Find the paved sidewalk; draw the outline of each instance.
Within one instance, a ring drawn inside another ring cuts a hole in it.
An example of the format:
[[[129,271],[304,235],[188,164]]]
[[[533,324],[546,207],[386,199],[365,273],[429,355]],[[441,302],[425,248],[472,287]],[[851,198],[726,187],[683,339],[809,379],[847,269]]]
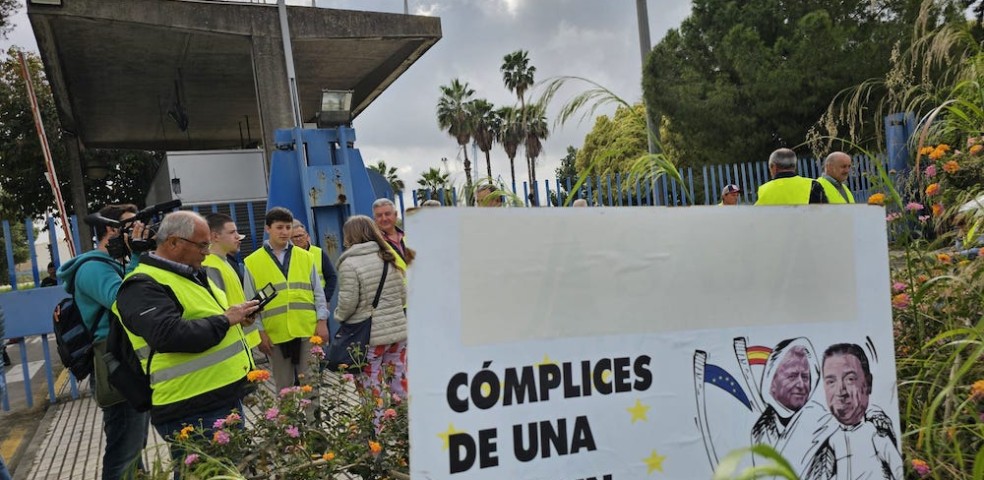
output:
[[[101,479],[101,467],[105,441],[102,431],[102,413],[88,387],[89,382],[82,382],[79,399],[61,402],[50,406],[24,458],[15,475],[15,480],[34,480]],[[166,445],[151,426],[147,448],[144,452],[144,464],[150,468],[159,457],[166,459],[168,455]],[[32,462],[29,468],[24,462],[28,460]]]

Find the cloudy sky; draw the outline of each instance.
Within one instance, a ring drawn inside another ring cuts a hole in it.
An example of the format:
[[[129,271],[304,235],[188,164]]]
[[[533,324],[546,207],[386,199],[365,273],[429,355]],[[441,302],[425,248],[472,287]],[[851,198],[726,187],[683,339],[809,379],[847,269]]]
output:
[[[409,185],[415,185],[421,172],[431,167],[445,168],[440,158],[449,158],[447,166],[456,181],[463,183],[462,156],[456,142],[436,125],[435,113],[440,87],[455,78],[468,82],[479,98],[485,98],[497,105],[513,105],[517,100],[504,87],[499,69],[504,55],[518,49],[528,50],[538,81],[558,76],[580,76],[594,80],[632,102],[641,99],[640,73],[641,64],[635,0],[408,0],[411,13],[440,17],[444,37],[355,120],[359,147],[367,164],[382,160],[399,168],[401,177]],[[555,128],[546,142],[538,165],[538,179],[552,176],[569,144],[579,148],[593,121]],[[658,43],[668,29],[676,28],[690,12],[690,0],[648,0],[652,44]],[[403,2],[399,0],[315,0],[320,7],[389,12],[403,12]],[[22,9],[15,18],[16,28],[0,45],[4,49],[13,44],[37,52],[31,25]],[[508,179],[508,159],[499,145],[492,150],[493,173]],[[472,167],[480,177],[484,171],[484,157]],[[289,4],[311,4],[311,0],[288,0]],[[560,99],[567,98],[578,89],[570,87]],[[517,157],[517,175],[524,171]],[[551,126],[556,108],[550,114]]]

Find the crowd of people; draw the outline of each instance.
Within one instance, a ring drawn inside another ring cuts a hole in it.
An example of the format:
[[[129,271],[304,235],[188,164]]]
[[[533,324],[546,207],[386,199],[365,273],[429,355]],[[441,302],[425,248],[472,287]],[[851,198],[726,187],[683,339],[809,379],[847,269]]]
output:
[[[185,454],[173,442],[189,424],[208,431],[216,420],[244,410],[242,400],[251,390],[248,373],[257,369],[257,359],[267,358],[276,389],[301,385],[311,373],[308,355],[315,337],[329,341],[328,321],[332,306],[338,323],[357,323],[372,318],[371,336],[362,376],[357,379],[357,388],[378,390],[385,385],[391,393],[404,398],[408,389],[406,374],[407,329],[405,272],[415,257],[397,223],[396,208],[388,198],[373,204],[374,218],[354,215],[343,224],[344,252],[334,264],[326,251],[312,244],[306,228],[287,208],[273,208],[266,212],[264,245],[238,262],[242,236],[232,218],[217,212],[204,217],[188,210],[166,214],[155,232],[153,250],[113,256],[107,244],[122,236],[131,247],[151,233],[138,221],[129,232],[99,223],[92,224],[98,241],[96,249],[63,263],[55,275],[73,297],[86,324],[95,336],[93,386],[97,403],[103,411],[104,453],[102,479],[132,478],[142,466],[140,453],[146,444],[149,425],[171,444],[171,456],[178,460]],[[151,384],[150,412],[138,412],[110,382],[105,358],[106,340],[112,322],[119,321]],[[99,210],[100,217],[118,222],[133,217],[137,210],[134,205],[111,205]],[[256,293],[271,287],[277,292],[261,309]],[[383,285],[378,303],[373,309],[372,301],[379,283]],[[311,398],[313,412],[319,399]],[[337,291],[336,305],[330,305]]]

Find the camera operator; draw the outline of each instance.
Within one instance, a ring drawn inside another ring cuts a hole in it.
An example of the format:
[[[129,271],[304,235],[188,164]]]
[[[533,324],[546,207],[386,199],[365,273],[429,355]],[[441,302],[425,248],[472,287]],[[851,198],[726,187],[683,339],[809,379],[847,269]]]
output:
[[[122,228],[109,226],[105,220],[114,223],[132,218],[137,214],[137,207],[131,204],[105,206],[100,210],[98,216],[86,219],[94,229],[98,241],[97,248],[74,258],[61,265],[56,275],[62,280],[67,292],[73,296],[78,309],[87,326],[94,336],[94,368],[95,398],[103,413],[103,428],[106,439],[106,446],[103,458],[102,480],[132,478],[135,468],[143,468],[139,455],[146,443],[149,423],[149,413],[137,412],[109,382],[106,365],[103,359],[110,321],[116,321],[110,309],[115,301],[125,273],[135,267],[137,262],[136,254],[126,267],[128,253]],[[140,222],[132,222],[134,238],[142,238],[144,228]]]

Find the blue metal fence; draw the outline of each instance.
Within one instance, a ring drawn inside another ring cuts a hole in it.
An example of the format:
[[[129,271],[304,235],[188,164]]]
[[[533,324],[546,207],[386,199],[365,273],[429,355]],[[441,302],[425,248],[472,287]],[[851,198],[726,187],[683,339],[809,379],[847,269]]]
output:
[[[696,169],[688,167],[679,170],[682,182],[663,176],[656,179],[620,174],[588,177],[579,190],[571,192],[578,178],[558,178],[538,183],[532,190],[539,206],[562,206],[569,195],[586,199],[592,204],[602,206],[662,206],[713,205],[721,202],[721,192],[727,184],[738,184],[742,190],[741,201],[747,204],[755,204],[758,187],[769,180],[767,161],[704,166]],[[874,159],[864,155],[853,156],[852,169],[848,184],[857,202],[862,203],[867,200],[872,184],[871,180],[876,173]],[[427,199],[436,199],[444,205],[458,205],[458,193],[455,189],[433,191],[425,189],[411,191],[412,202],[415,207]],[[815,179],[822,174],[821,159],[800,158],[798,168],[799,174]],[[521,182],[520,189],[512,188],[513,193],[522,199],[527,207],[531,203],[529,182]]]
[[[594,176],[587,179],[578,191],[572,191],[577,178],[560,178],[544,181],[533,190],[540,205],[551,206],[563,205],[569,195],[587,199],[595,205],[618,206],[684,206],[692,203],[710,205],[718,203],[723,186],[732,183],[742,186],[742,200],[748,204],[755,203],[757,187],[769,179],[766,162],[756,162],[681,169],[682,183],[664,176],[654,180],[624,175]],[[20,350],[11,354],[20,359],[23,387],[7,388],[0,399],[3,410],[10,410],[9,395],[23,392],[28,408],[34,405],[27,344],[36,338],[40,338],[49,402],[56,402],[55,367],[52,362],[48,339],[52,336],[51,313],[58,301],[66,296],[62,286],[40,288],[41,266],[34,248],[34,221],[25,220],[26,238],[30,252],[30,268],[22,273],[20,281],[14,267],[9,269],[10,292],[0,294],[0,306],[6,317],[6,338],[21,338],[15,344]],[[246,202],[184,207],[204,214],[219,212],[229,214],[246,237],[242,242],[241,257],[262,246],[264,202]],[[854,159],[852,174],[848,183],[858,202],[863,202],[868,198],[872,183],[868,177],[876,172],[871,158],[857,155]],[[411,192],[413,206],[417,206],[425,198],[436,198],[443,204],[457,205],[460,192],[450,188],[433,192],[421,190]],[[46,223],[53,264],[60,265],[56,224],[52,217]],[[2,226],[8,265],[14,266],[14,242],[10,223],[3,219]],[[800,159],[800,173],[815,178],[820,172],[819,162],[812,159]],[[70,220],[76,251],[81,251],[77,219],[73,216]],[[67,374],[73,398],[79,398],[75,378]],[[397,199],[401,213],[407,206],[402,194]],[[0,367],[0,384],[6,383],[4,369]],[[532,190],[525,181],[521,186],[524,193]],[[524,195],[525,202],[529,206],[530,196]]]

